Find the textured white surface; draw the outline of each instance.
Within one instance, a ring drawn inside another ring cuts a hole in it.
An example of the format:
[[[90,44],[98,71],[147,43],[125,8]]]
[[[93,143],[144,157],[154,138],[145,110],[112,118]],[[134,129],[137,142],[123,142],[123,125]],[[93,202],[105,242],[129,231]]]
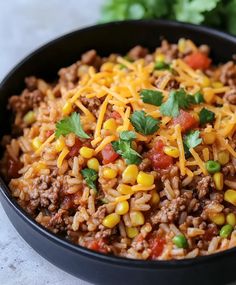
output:
[[[48,41],[56,37],[81,27],[95,23],[99,15],[99,7],[102,0],[68,0],[64,1],[52,0],[12,0],[8,1],[0,0],[0,79],[20,60],[31,51]],[[24,242],[10,223],[0,204],[0,283],[3,285],[24,285],[28,284],[37,285],[45,284],[62,285],[84,285],[89,284],[64,272],[52,265],[40,256]]]

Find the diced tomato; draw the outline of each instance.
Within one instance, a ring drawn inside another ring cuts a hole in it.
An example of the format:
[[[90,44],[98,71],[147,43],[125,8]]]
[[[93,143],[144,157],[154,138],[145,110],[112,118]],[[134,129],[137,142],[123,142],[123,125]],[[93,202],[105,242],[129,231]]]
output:
[[[23,166],[23,164],[19,161],[21,160],[15,160],[10,156],[8,156],[7,163],[7,172],[8,170],[7,174],[9,179],[16,178],[18,178],[20,176],[19,171]]]
[[[166,243],[164,238],[161,237],[156,235],[157,236],[151,236],[151,238],[149,240],[149,245],[151,250],[150,259],[157,259],[158,256],[160,256],[164,248],[165,243]]]
[[[108,253],[108,251],[106,247],[104,246],[106,245],[103,239],[96,239],[92,241],[87,244],[87,248],[91,249],[92,250],[97,251],[101,253]]]
[[[156,143],[152,150],[151,150],[149,154],[149,158],[151,159],[153,166],[154,169],[157,170],[161,169],[165,169],[173,165],[173,158],[165,154],[163,150],[164,146],[164,143],[160,140],[156,142]]]
[[[206,70],[210,65],[211,64],[211,60],[208,56],[201,52],[197,51],[198,52],[194,52],[189,55],[187,55],[184,59],[184,60],[191,68],[196,69]]]
[[[47,138],[51,136],[54,132],[53,130],[49,130],[46,132],[46,136]]]
[[[79,153],[80,148],[82,147],[82,143],[79,138],[76,138],[75,143],[68,154],[68,157],[73,157],[78,155]]]
[[[180,124],[181,128],[181,131],[184,132],[193,128],[196,128],[198,125],[198,123],[196,119],[189,113],[185,111],[181,110],[180,109],[180,114],[175,118],[173,120],[174,125]]]
[[[112,113],[111,111],[110,118],[119,119],[121,118],[121,116],[117,111],[113,111]]]
[[[111,144],[107,144],[104,148],[101,153],[102,153],[102,158],[103,158],[102,162],[103,164],[107,164],[115,161],[119,156],[120,155],[116,153],[113,148]]]

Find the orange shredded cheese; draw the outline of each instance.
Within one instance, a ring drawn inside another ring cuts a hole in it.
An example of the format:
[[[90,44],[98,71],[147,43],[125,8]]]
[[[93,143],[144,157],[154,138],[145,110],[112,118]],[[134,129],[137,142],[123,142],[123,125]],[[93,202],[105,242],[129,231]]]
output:
[[[69,149],[66,147],[64,147],[59,156],[57,160],[57,167],[59,168],[61,167],[63,162],[65,158],[69,152]]]
[[[206,170],[204,162],[203,162],[197,152],[192,148],[189,149],[189,150],[192,155],[196,161],[196,162],[198,165],[201,171],[204,175],[207,175],[207,170]]]
[[[101,143],[95,150],[95,154],[99,153],[105,146],[115,140],[116,140],[116,137],[113,135],[105,137]]]
[[[179,124],[178,123],[175,127],[175,133],[180,154],[179,157],[179,162],[181,175],[183,175],[184,176],[186,172],[185,165],[186,161],[185,156],[183,143],[181,131],[181,128]]]
[[[43,149],[44,149],[46,145],[50,144],[55,138],[55,133],[53,134],[48,138],[46,140],[37,150],[35,153],[38,154],[40,154]]]

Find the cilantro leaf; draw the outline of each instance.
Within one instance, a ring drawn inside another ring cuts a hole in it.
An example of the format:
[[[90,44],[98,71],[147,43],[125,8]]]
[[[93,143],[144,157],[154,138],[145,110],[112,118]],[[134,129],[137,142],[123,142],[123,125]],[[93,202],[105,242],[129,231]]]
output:
[[[203,108],[199,113],[199,115],[200,125],[204,125],[204,124],[213,122],[215,118],[215,113],[205,108]]]
[[[135,133],[130,131],[125,131],[120,133],[120,139],[117,141],[112,142],[113,149],[124,158],[127,164],[139,164],[141,161],[141,155],[132,148],[132,142],[136,137]]]
[[[98,177],[98,173],[93,169],[86,168],[82,170],[81,171],[82,175],[88,186],[90,188],[96,191],[97,191],[97,189],[95,183]]]
[[[150,135],[156,132],[159,128],[160,120],[156,119],[149,115],[145,115],[147,114],[143,111],[134,111],[130,118],[131,123],[137,132],[142,134],[145,135]]]
[[[174,117],[178,116],[179,114],[180,109],[185,109],[189,108],[191,101],[190,103],[189,95],[182,89],[178,90],[172,90],[170,93],[168,98],[166,102],[161,105],[160,110],[163,115]]]
[[[202,138],[199,137],[200,133],[200,131],[198,130],[194,130],[196,131],[191,131],[184,136],[184,145],[186,150],[186,148],[188,149],[193,148],[197,146],[202,143]]]
[[[206,102],[205,101],[203,95],[199,92],[198,92],[193,95],[195,103],[198,104]]]
[[[70,117],[67,117],[58,122],[57,121],[56,128],[56,133],[55,131],[56,138],[60,137],[62,135],[64,136],[70,133],[75,133],[78,137],[82,138],[86,138],[86,139],[90,138],[84,131],[82,127],[80,119],[80,115],[78,113],[74,112]]]
[[[163,96],[162,92],[153,90],[143,89],[142,89],[140,93],[141,98],[143,102],[149,104],[157,106],[160,106],[162,104]]]

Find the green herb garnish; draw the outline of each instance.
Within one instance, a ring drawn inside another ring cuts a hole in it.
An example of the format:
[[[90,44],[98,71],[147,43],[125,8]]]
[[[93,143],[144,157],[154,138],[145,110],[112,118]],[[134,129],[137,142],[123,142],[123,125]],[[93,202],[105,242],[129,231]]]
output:
[[[214,121],[215,117],[215,113],[205,108],[203,108],[199,113],[200,126],[201,125],[203,125],[207,123],[212,123]]]
[[[159,129],[160,121],[161,120],[156,119],[149,115],[148,115],[143,111],[136,111],[131,115],[130,120],[133,126],[137,132],[142,134],[145,135],[150,135],[154,133]]]
[[[90,138],[84,131],[82,127],[80,119],[80,115],[78,113],[74,112],[70,117],[67,117],[58,122],[57,121],[56,128],[56,133],[55,131],[56,138],[59,138],[61,135],[64,136],[70,133],[73,133],[77,135],[78,137],[87,139]]]
[[[149,104],[157,106],[160,106],[162,104],[163,96],[162,92],[153,90],[143,89],[142,89],[140,93],[140,96],[143,102]]]
[[[127,164],[139,164],[141,161],[141,155],[132,148],[132,142],[136,137],[135,133],[131,131],[125,131],[120,133],[120,138],[118,141],[112,142],[112,146],[114,150],[124,158]]]
[[[194,130],[196,131],[191,131],[184,136],[184,146],[188,148],[186,149],[194,148],[200,144],[202,143],[202,138],[198,137],[200,136],[200,131],[198,130]]]
[[[97,192],[97,189],[95,183],[98,177],[98,173],[93,169],[86,168],[82,170],[81,171],[82,175],[88,186],[90,188]]]

